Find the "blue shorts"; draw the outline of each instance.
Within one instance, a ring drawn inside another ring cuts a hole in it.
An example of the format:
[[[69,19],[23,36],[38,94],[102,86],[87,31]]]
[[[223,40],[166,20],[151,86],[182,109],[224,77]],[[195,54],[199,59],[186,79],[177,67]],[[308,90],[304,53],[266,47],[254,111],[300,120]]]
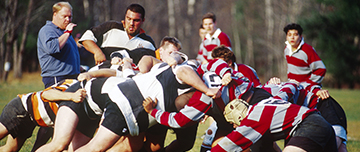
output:
[[[54,84],[66,79],[77,79],[78,74],[74,74],[76,75],[59,76],[51,76],[43,77],[42,80],[44,84],[45,88],[47,88],[53,85],[54,85]]]

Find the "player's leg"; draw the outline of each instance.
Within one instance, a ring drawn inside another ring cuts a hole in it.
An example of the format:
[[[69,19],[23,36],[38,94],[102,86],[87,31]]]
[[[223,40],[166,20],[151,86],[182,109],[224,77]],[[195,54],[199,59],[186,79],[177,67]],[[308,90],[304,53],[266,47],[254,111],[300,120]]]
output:
[[[2,139],[9,134],[8,130],[7,129],[1,122],[0,125],[0,139]]]
[[[297,125],[292,136],[287,144],[284,149],[284,151],[299,151],[303,150],[306,151],[333,152],[337,152],[338,150],[336,146],[336,140],[334,131],[332,127],[321,115],[317,113],[313,113],[306,117],[301,123]]]
[[[45,145],[44,145],[37,150],[37,152],[41,152],[54,151],[54,152],[59,151],[59,152],[63,150],[68,146],[71,141],[76,129],[77,124],[79,120],[77,114],[70,108],[66,106],[61,106],[58,111],[57,116],[55,122],[54,133],[53,138],[51,142]]]
[[[214,121],[212,117],[210,117],[209,116],[208,121],[209,119],[210,118],[211,121],[212,119],[212,122],[208,128],[205,132],[204,138],[201,146],[200,152],[204,152],[209,151],[211,150],[211,146],[214,139],[215,133],[216,135],[217,126],[216,121]]]
[[[4,146],[0,147],[0,152],[15,152],[19,150],[22,146],[27,138],[20,137],[14,138],[10,135],[8,135],[6,143]]]
[[[129,130],[127,127],[127,123],[122,113],[115,102],[107,101],[105,105],[106,105],[106,109],[104,112],[104,118],[95,136],[85,145],[74,151],[82,151],[86,152],[91,151],[105,151],[113,146],[120,138],[122,136],[129,134]]]
[[[137,136],[125,135],[127,136],[121,136],[119,140],[109,149],[108,148],[107,152],[125,152],[140,151],[142,147],[144,142],[144,138],[145,132],[141,133]]]
[[[144,151],[164,151],[164,143],[166,136],[168,128],[168,127],[163,125],[157,124],[149,128],[146,132],[146,139],[143,147]]]
[[[35,123],[28,113],[25,109],[19,97],[16,97],[7,104],[4,108],[0,117],[0,133],[1,139],[8,135],[7,142],[3,147],[1,147],[2,151],[16,151],[21,148],[21,147],[26,139],[32,136],[32,133],[35,127]]]
[[[34,145],[31,151],[32,152],[36,151],[38,148],[47,143],[48,140],[52,137],[53,133],[53,128],[49,127],[40,127],[38,131]]]
[[[76,152],[82,152],[101,151],[105,151],[115,144],[116,140],[117,142],[119,138],[120,140],[120,136],[103,126],[100,126],[97,133],[96,134],[87,144],[77,149]]]
[[[175,131],[176,135],[176,140],[175,140],[170,144],[166,147],[165,146],[165,151],[170,152],[177,152],[175,151],[181,152],[190,150],[193,146],[195,142],[198,126],[198,122],[197,124],[184,128],[180,128],[172,129]]]
[[[77,130],[75,130],[75,132],[71,142],[68,148],[68,151],[73,151],[86,144],[91,140],[91,138],[85,135],[79,131]]]
[[[284,152],[306,152],[306,151],[298,147],[294,146],[286,146],[283,151]]]

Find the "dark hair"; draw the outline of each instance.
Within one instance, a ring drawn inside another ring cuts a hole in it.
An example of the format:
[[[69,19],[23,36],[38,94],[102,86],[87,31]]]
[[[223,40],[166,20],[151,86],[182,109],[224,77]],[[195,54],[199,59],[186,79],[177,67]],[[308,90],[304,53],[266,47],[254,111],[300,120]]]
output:
[[[201,23],[199,29],[204,29],[203,25]]]
[[[301,26],[300,25],[295,23],[291,23],[291,24],[286,25],[283,30],[285,33],[286,34],[287,34],[289,30],[297,30],[300,36],[301,35],[302,35],[303,30]]]
[[[224,45],[220,45],[222,46],[215,47],[212,51],[211,56],[214,58],[224,58],[224,61],[228,63],[229,62],[231,61],[232,63],[236,62],[236,58],[234,54],[229,48]]]
[[[203,20],[208,18],[213,20],[214,24],[216,21],[216,17],[214,13],[210,12],[206,13],[203,17],[202,20],[203,22]]]
[[[141,14],[141,18],[144,19],[145,17],[145,10],[141,5],[137,4],[132,4],[128,6],[125,12],[125,15],[128,10],[129,10],[133,12],[140,13]]]
[[[167,46],[169,43],[174,45],[180,52],[181,48],[181,44],[180,41],[176,38],[174,37],[166,36],[161,40],[160,45],[160,47],[167,47]]]

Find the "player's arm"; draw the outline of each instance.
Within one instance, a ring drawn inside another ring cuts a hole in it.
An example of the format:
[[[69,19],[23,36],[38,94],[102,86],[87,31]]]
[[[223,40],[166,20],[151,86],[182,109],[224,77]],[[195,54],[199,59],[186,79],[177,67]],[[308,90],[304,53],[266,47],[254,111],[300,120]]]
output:
[[[69,101],[69,100],[77,103],[82,102],[85,97],[86,97],[86,93],[85,89],[80,89],[75,92],[63,92],[59,90],[53,89],[50,89],[43,91],[41,95],[42,99],[46,99],[44,101],[64,101]]]
[[[147,55],[146,55],[144,56],[140,59],[140,60],[138,64],[138,66],[140,73],[146,73],[150,71],[150,70],[155,64],[163,62],[151,56]]]
[[[92,71],[79,74],[78,79],[80,81],[86,80],[90,80],[91,78],[102,77],[107,77],[116,76],[116,70],[112,69],[100,69],[98,70]]]
[[[173,128],[179,128],[189,126],[194,124],[198,122],[205,114],[211,107],[211,97],[209,97],[198,91],[196,91],[189,101],[189,103],[182,109],[178,112],[169,112],[158,109],[155,109],[157,101],[156,98],[154,102],[151,98],[146,98],[143,102],[143,106],[146,112],[148,113],[155,118],[157,122],[163,125]]]
[[[83,42],[82,40],[82,45],[83,45],[85,49],[94,54],[95,64],[99,64],[105,61],[106,59],[106,58],[103,52],[102,51],[94,41],[90,40],[84,40]]]
[[[189,85],[193,87],[197,90],[204,93],[208,96],[215,98],[217,98],[221,96],[221,92],[216,88],[208,88],[206,85],[200,78],[195,71],[191,68],[186,66],[182,66],[176,71],[176,75],[180,80]]]

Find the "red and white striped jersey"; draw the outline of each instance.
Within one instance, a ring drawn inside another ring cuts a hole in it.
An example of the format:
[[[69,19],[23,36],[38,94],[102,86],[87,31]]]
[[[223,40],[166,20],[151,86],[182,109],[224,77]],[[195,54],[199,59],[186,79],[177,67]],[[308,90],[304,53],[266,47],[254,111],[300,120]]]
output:
[[[190,126],[198,122],[213,105],[213,104],[217,104],[219,108],[223,107],[227,104],[234,99],[238,99],[248,90],[252,87],[252,83],[248,83],[240,78],[234,80],[227,86],[223,86],[219,89],[222,93],[221,97],[214,100],[211,97],[207,96],[199,91],[196,91],[192,97],[187,105],[177,113],[173,112],[171,113],[157,108],[152,111],[151,114],[156,120],[160,124],[174,128],[179,128],[183,127]]]
[[[196,58],[196,60],[200,62],[200,63],[205,60],[208,60],[204,57],[208,57],[207,56],[207,54],[205,54],[205,56],[203,54],[204,50],[205,52],[206,50],[203,44],[203,41],[202,41],[199,47],[198,54]]]
[[[319,101],[319,97],[315,95],[317,94],[315,93],[319,90],[317,89],[313,89],[315,90],[309,91],[305,90],[302,86],[298,86],[294,83],[288,82],[284,82],[278,85],[265,83],[262,88],[268,92],[273,95],[274,98],[285,100],[295,104],[307,107],[311,109],[316,108]]]
[[[300,122],[308,116],[310,112],[317,111],[314,109],[310,110],[309,108],[293,104],[289,102],[282,100],[273,98],[264,99],[264,100],[254,105],[249,107],[248,115],[243,119],[238,127],[219,142],[216,146],[211,149],[211,151],[221,152],[234,151],[241,151],[249,147],[253,144],[258,140],[268,131],[273,134],[282,133],[289,137],[291,133]]]
[[[234,63],[234,71],[237,71],[241,73],[247,78],[248,78],[250,82],[253,82],[254,87],[261,87],[261,84],[258,76],[255,70],[251,67],[247,65],[243,64],[238,64]]]
[[[200,65],[197,70],[197,73],[202,77],[204,73],[210,71],[214,72],[219,76],[222,78],[226,73],[232,73],[233,71],[226,62],[220,59],[212,59],[214,60],[210,60],[208,63]]]
[[[288,82],[284,82],[280,84],[271,84],[265,83],[262,87],[262,89],[266,90],[268,92],[273,95],[274,98],[280,99],[291,102],[297,99],[295,99],[294,98],[298,92],[299,87],[294,83]]]
[[[229,37],[223,32],[218,28],[211,37],[208,33],[205,37],[205,38],[202,43],[203,46],[200,46],[198,56],[197,58],[200,59],[204,59],[208,61],[212,59],[213,59],[211,55],[213,49],[218,46],[223,45],[227,46],[231,51],[231,42]],[[203,57],[200,57],[201,56]],[[202,60],[201,61],[202,63]]]
[[[69,87],[79,81],[73,79],[66,79],[49,87],[42,91],[29,93],[27,94],[21,94],[17,95],[21,98],[22,103],[24,107],[28,112],[31,116],[34,121],[40,126],[48,127],[54,125],[55,118],[58,110],[58,104],[55,102],[49,102],[51,101],[45,99],[41,96],[44,91],[51,89],[56,89],[62,91],[64,91]]]
[[[324,77],[326,72],[326,68],[324,64],[318,55],[313,47],[305,43],[303,39],[302,40],[298,48],[295,52],[292,52],[291,47],[291,45],[287,42],[284,43],[288,44],[284,50],[284,54],[287,61],[287,73],[288,79],[294,79],[300,83],[306,90],[310,90],[312,86],[316,86],[320,88],[321,88],[321,84],[320,84]]]

